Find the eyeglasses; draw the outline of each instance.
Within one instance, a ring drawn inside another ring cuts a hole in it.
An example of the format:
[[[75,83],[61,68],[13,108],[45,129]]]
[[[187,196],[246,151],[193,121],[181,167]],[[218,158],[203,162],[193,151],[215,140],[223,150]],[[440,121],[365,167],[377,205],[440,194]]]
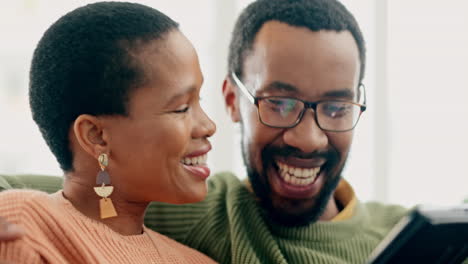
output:
[[[362,91],[364,100],[363,104],[339,100],[322,100],[314,102],[310,102],[295,98],[283,96],[274,96],[256,97],[250,93],[234,72],[231,75],[234,81],[243,93],[251,102],[257,106],[259,119],[261,123],[267,126],[275,128],[292,128],[299,124],[308,108],[314,109],[314,117],[317,124],[323,131],[338,132],[343,132],[351,130],[356,126],[362,113],[366,110],[366,100],[365,89],[362,83],[359,87]]]

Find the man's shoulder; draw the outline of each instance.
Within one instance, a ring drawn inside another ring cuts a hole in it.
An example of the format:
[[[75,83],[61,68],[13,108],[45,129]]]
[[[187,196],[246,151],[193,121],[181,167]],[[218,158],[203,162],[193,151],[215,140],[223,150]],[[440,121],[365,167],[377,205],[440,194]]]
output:
[[[387,204],[379,202],[366,202],[362,204],[365,209],[368,219],[369,227],[376,229],[376,231],[380,231],[385,234],[399,222],[404,216],[408,214],[409,209],[404,207],[400,205],[391,204]]]
[[[150,228],[154,229],[179,241],[184,237],[189,230],[199,225],[202,220],[205,226],[211,225],[214,218],[217,220],[223,219],[223,212],[227,211],[226,206],[228,198],[232,200],[233,192],[235,192],[243,186],[241,181],[232,173],[228,172],[222,172],[214,174],[208,181],[208,193],[206,197],[203,201],[197,203],[176,205],[159,202],[152,202],[147,211],[145,217],[145,224]]]
[[[237,188],[242,185],[242,183],[238,177],[234,174],[230,172],[219,172],[212,176],[208,181],[209,192],[218,193],[222,193],[229,190]]]
[[[240,188],[242,188],[243,184],[233,173],[227,172],[223,172],[213,175],[208,181],[208,193],[204,200],[200,202],[188,204],[183,204],[179,205],[156,202],[152,203],[149,209],[150,213],[152,213],[153,209],[158,208],[154,213],[156,214],[167,213],[175,211],[179,211],[179,213],[186,212],[192,215],[197,212],[205,211],[212,207],[216,207],[225,202],[231,192]]]
[[[409,211],[409,209],[397,204],[388,204],[380,202],[371,201],[369,202],[364,202],[363,205],[369,213],[370,213],[374,216],[385,217],[393,216],[396,218],[400,218],[407,214]]]

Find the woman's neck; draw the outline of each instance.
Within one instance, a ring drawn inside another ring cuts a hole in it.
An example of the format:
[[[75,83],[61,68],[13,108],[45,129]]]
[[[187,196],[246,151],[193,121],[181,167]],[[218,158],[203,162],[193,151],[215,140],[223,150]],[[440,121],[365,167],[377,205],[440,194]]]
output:
[[[63,193],[66,199],[69,200],[74,207],[83,214],[88,217],[103,223],[110,227],[114,231],[123,235],[137,235],[143,233],[143,223],[145,210],[149,203],[141,203],[128,201],[120,191],[118,187],[114,187],[114,190],[110,197],[114,206],[118,216],[104,219],[100,218],[99,200],[102,199],[94,192],[95,182],[95,176],[90,176],[89,173],[82,173],[75,171],[66,174],[63,186]]]

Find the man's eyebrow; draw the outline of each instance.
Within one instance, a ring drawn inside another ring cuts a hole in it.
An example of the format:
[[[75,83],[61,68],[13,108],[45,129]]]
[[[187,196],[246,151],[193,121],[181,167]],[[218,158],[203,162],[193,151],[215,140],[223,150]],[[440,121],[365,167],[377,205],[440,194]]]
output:
[[[300,92],[298,88],[296,86],[286,83],[278,81],[274,81],[261,90],[263,92],[281,91],[286,92],[293,92],[297,93]],[[326,92],[321,96],[325,97],[329,97],[347,99],[351,100],[355,99],[355,94],[352,90],[348,89],[342,89],[338,90],[335,90]]]
[[[266,86],[260,91],[264,92],[281,91],[290,92],[299,92],[299,89],[293,85],[286,83],[278,81],[273,81],[275,82],[272,82]]]
[[[355,94],[352,90],[348,89],[341,89],[343,90],[339,90],[329,91],[323,94],[324,97],[330,97],[347,99],[351,100],[355,99]]]
[[[183,91],[172,96],[170,98],[166,104],[166,107],[169,106],[181,98],[190,94],[194,92],[197,88],[195,86],[191,86]]]

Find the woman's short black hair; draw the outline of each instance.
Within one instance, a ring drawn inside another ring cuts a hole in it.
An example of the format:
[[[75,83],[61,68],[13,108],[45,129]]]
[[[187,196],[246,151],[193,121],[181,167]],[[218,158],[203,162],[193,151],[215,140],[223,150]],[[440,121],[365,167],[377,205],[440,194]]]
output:
[[[235,72],[237,76],[242,78],[243,74],[243,63],[246,57],[252,49],[256,35],[264,24],[270,21],[278,21],[292,26],[309,28],[312,31],[328,30],[340,32],[343,31],[349,31],[355,40],[359,50],[360,58],[360,81],[364,78],[366,52],[364,39],[357,22],[351,13],[337,0],[257,0],[249,5],[243,10],[236,23],[233,32],[229,48],[228,65],[229,72]]]
[[[37,124],[45,140],[64,171],[72,170],[72,155],[69,144],[69,129],[76,118],[81,114],[102,115],[127,115],[127,106],[130,93],[145,81],[143,70],[131,54],[143,45],[150,41],[163,38],[168,32],[178,29],[178,24],[170,18],[157,10],[140,4],[117,2],[99,2],[75,9],[59,19],[44,33],[34,52],[30,72],[29,96],[33,119]]]

